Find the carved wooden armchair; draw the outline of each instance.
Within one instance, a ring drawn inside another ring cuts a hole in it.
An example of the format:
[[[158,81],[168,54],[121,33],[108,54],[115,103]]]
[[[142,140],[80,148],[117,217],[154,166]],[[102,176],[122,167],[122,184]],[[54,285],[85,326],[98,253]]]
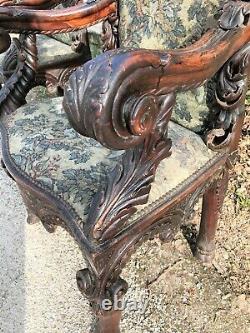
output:
[[[18,185],[28,210],[28,220],[33,223],[38,217],[48,231],[53,232],[58,225],[66,228],[79,244],[89,266],[77,273],[77,281],[80,291],[89,298],[98,319],[96,331],[104,333],[119,332],[120,311],[104,311],[103,300],[125,295],[128,285],[120,276],[122,269],[136,248],[147,238],[159,235],[162,241],[170,241],[181,225],[187,221],[197,199],[203,195],[202,217],[195,255],[204,262],[211,261],[214,252],[216,224],[227,186],[229,169],[232,165],[240,136],[244,117],[244,102],[249,74],[250,34],[250,3],[246,1],[204,1],[183,0],[176,2],[143,2],[131,0],[119,2],[119,48],[105,53],[86,63],[72,74],[63,99],[57,98],[27,105],[11,113],[1,112],[1,125],[3,157],[5,166]],[[36,31],[54,29],[74,29],[74,25],[80,25],[103,19],[117,11],[116,2],[108,0],[86,4],[85,11],[89,15],[83,19],[76,11],[68,22],[68,16],[45,17],[23,9],[20,15],[17,8],[0,9],[0,26],[8,30],[13,23],[18,31]]]

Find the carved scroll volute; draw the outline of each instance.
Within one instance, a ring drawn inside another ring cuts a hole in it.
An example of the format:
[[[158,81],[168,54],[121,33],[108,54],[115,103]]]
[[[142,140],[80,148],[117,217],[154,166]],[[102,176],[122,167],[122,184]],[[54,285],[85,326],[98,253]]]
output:
[[[140,52],[131,58],[128,50],[116,50],[114,58],[111,50],[101,56],[87,63],[76,71],[70,78],[69,85],[66,89],[64,101],[64,108],[73,127],[82,135],[94,138],[105,146],[112,149],[129,149],[141,144],[144,140],[152,131],[156,114],[159,110],[156,105],[158,102],[154,99],[155,93],[158,89],[159,80],[162,74],[162,69],[168,62],[167,56],[164,65],[157,54],[153,54],[149,51],[144,52],[143,59]]]
[[[248,44],[239,51],[224,65],[219,74],[217,79],[216,96],[218,112],[215,128],[208,133],[206,137],[206,140],[208,147],[214,150],[229,149],[234,136],[235,128],[238,119],[243,114],[245,109],[244,106],[250,71],[250,44]]]

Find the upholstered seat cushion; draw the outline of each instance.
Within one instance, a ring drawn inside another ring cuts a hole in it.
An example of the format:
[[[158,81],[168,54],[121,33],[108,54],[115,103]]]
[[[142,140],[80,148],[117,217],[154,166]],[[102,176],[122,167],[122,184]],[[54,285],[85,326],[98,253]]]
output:
[[[62,98],[43,100],[40,104],[30,104],[20,108],[5,120],[8,136],[8,148],[10,152],[11,161],[31,178],[53,192],[72,206],[82,220],[85,221],[92,198],[99,188],[104,188],[106,176],[121,158],[122,151],[112,151],[102,146],[94,140],[80,135],[72,129],[62,108]],[[203,167],[214,157],[215,153],[209,150],[198,135],[174,123],[170,123],[169,136],[173,140],[172,156],[164,160],[160,163],[150,195],[148,204],[139,207],[144,209],[149,205],[162,199],[179,184]]]

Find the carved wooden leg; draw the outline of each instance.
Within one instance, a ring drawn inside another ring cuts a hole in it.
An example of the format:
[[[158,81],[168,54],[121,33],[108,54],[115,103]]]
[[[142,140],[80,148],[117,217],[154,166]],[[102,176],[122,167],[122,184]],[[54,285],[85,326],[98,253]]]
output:
[[[207,190],[203,196],[202,214],[200,227],[199,234],[197,240],[196,250],[195,255],[203,262],[209,262],[213,259],[215,247],[215,235],[217,227],[217,223],[219,215],[224,199],[227,188],[228,180],[228,170],[225,170],[222,178],[213,183],[213,185]]]
[[[91,305],[96,317],[97,321],[95,328],[94,333],[120,333],[120,321],[122,312],[121,311],[120,303],[123,297],[126,292],[128,287],[126,282],[118,276],[112,283],[105,276],[97,278],[89,269],[83,269],[78,272],[76,277],[79,290],[90,300]]]

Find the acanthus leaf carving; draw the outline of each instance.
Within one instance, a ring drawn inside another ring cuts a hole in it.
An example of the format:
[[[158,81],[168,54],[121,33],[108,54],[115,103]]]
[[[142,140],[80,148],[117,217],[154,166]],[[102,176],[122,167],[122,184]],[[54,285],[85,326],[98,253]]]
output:
[[[157,167],[161,160],[170,155],[171,140],[164,137],[156,139],[153,134],[151,138],[146,139],[144,143],[135,148],[125,152],[121,163],[117,165],[115,169],[109,175],[107,181],[107,186],[105,190],[98,193],[93,202],[89,212],[87,223],[88,228],[91,227],[92,237],[100,241],[103,241],[115,235],[117,231],[121,231],[126,224],[126,222],[136,211],[136,205],[144,204],[147,202]]]
[[[240,27],[245,26],[249,23],[250,8],[250,4],[245,1],[230,1],[224,5],[223,12],[219,20],[219,24],[221,28],[225,30],[229,30]]]
[[[127,150],[124,154],[122,160],[110,174],[108,177],[105,190],[98,193],[94,199],[89,212],[87,223],[88,232],[92,232],[92,237],[100,241],[104,241],[114,235],[125,226],[127,219],[133,215],[136,211],[136,205],[146,204],[151,189],[151,185],[154,180],[156,170],[161,160],[170,155],[171,141],[167,136],[166,129],[175,100],[174,94],[165,95],[157,98],[153,96],[145,96],[141,101],[144,108],[144,120],[151,117],[145,111],[147,106],[155,116],[155,123],[152,127],[152,134],[147,137],[143,143],[132,149]],[[135,126],[135,129],[139,130],[140,126]]]
[[[159,75],[154,78],[155,85],[148,92],[144,92],[140,95],[135,83],[141,78],[136,69],[137,64],[126,72],[119,72],[120,85],[112,85],[113,68],[117,63],[110,63],[109,54],[105,54],[106,61],[102,62],[97,60],[85,65],[71,76],[64,100],[64,107],[73,125],[80,133],[96,139],[104,145],[113,149],[125,149],[122,160],[109,175],[106,188],[96,194],[89,212],[87,221],[84,227],[85,231],[93,240],[104,241],[121,230],[125,225],[126,221],[136,210],[135,206],[147,203],[148,197],[157,167],[161,160],[170,155],[171,142],[167,137],[167,126],[175,99],[175,94],[156,95],[158,85],[162,72],[162,66],[160,62],[154,68]],[[105,73],[101,79],[97,73]],[[146,69],[138,67],[142,73]],[[119,55],[123,57],[123,50]],[[165,64],[169,63],[166,58]],[[129,90],[131,95],[127,96]]]
[[[216,122],[213,129],[206,134],[206,142],[209,147],[214,150],[226,149],[230,147],[233,130],[238,118],[244,111],[244,102],[247,89],[247,85],[250,68],[250,44],[248,43],[230,59],[226,63],[218,74],[216,91],[217,113]]]

